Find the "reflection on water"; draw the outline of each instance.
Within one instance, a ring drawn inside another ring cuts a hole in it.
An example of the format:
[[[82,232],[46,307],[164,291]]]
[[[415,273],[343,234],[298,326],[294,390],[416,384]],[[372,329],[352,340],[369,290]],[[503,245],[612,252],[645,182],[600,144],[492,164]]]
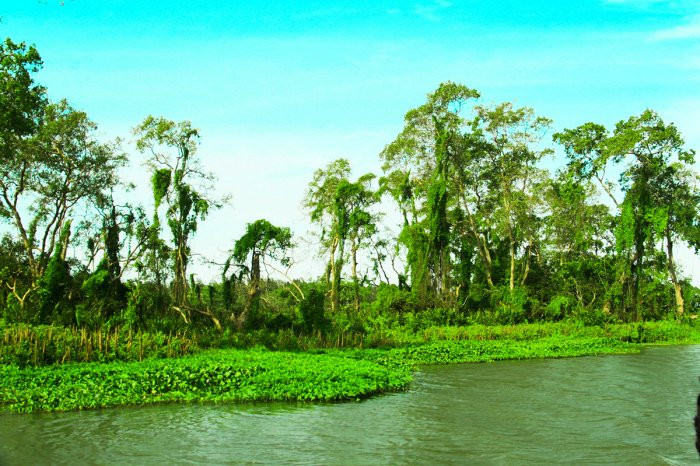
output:
[[[424,367],[417,375],[409,392],[376,397],[365,401],[334,404],[274,403],[233,405],[170,405],[57,414],[0,415],[0,464],[30,464],[267,463],[342,464],[462,463],[513,464],[529,463],[696,464],[692,425],[700,368],[700,346],[651,347],[638,355],[610,356]]]

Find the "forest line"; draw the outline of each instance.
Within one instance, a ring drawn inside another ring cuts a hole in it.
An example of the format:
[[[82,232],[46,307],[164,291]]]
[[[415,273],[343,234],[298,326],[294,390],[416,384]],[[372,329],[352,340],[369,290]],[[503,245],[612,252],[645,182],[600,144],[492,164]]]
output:
[[[98,141],[95,122],[64,100],[52,102],[36,78],[43,64],[36,48],[7,39],[0,47],[0,218],[9,230],[0,241],[0,316],[5,323],[47,324],[91,328],[115,327],[175,332],[190,328],[242,331],[298,329],[309,333],[341,331],[368,332],[377,327],[421,321],[415,325],[488,323],[501,324],[572,319],[593,324],[674,318],[684,320],[700,309],[700,292],[679,270],[674,248],[681,244],[700,249],[700,196],[693,149],[686,148],[681,133],[652,110],[624,119],[611,128],[591,122],[550,135],[552,121],[508,102],[491,106],[479,105],[479,92],[456,82],[443,83],[418,107],[406,112],[403,130],[381,151],[382,173],[351,178],[350,162],[340,158],[313,173],[303,205],[316,226],[326,267],[316,280],[271,280],[262,273],[267,266],[284,273],[296,240],[289,228],[252,218],[232,249],[218,282],[202,284],[187,270],[193,256],[191,241],[210,212],[223,204],[212,194],[215,179],[198,155],[199,131],[190,123],[149,116],[134,128],[135,145],[149,167],[154,208],[116,203],[113,195],[127,184],[117,174],[129,159],[116,142]],[[397,238],[384,235],[379,202],[391,202],[402,220]],[[541,168],[542,159],[553,154],[555,144],[564,149],[566,166],[553,174]],[[68,250],[85,250],[85,261],[69,257]],[[373,267],[364,274],[357,265],[364,260]],[[622,173],[616,181],[609,172]]]

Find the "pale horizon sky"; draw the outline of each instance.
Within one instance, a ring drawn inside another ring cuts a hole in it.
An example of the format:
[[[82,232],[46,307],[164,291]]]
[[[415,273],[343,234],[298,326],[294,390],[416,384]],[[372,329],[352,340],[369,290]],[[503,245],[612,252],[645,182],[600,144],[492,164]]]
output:
[[[217,193],[232,195],[232,205],[212,214],[202,225],[193,243],[193,250],[220,262],[248,222],[261,218],[289,227],[301,238],[309,228],[300,204],[314,170],[341,156],[350,160],[356,175],[380,171],[379,151],[402,129],[404,112],[422,103],[440,82],[451,80],[479,90],[484,103],[514,101],[554,120],[554,131],[595,120],[609,127],[650,107],[680,128],[690,148],[700,149],[700,2],[677,0],[492,1],[359,1],[239,2],[86,0],[5,0],[0,8],[0,35],[36,45],[45,63],[36,80],[46,86],[52,99],[66,98],[72,105],[87,112],[105,138],[122,137],[134,163],[124,174],[144,190],[149,179],[130,144],[131,128],[149,114],[190,121],[201,130],[202,143],[199,154],[205,167],[217,174]],[[322,270],[309,247],[300,249],[294,275],[319,275]],[[686,274],[700,285],[700,261],[686,250],[682,255]],[[218,269],[194,268],[204,281],[218,276]]]

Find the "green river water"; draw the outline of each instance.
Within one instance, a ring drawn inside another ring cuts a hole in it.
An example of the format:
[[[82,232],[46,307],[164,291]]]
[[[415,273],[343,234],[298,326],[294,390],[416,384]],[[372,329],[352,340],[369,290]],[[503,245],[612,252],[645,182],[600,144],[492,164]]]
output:
[[[329,404],[293,404],[277,403],[209,405],[170,405],[67,413],[0,416],[0,464],[237,464],[241,463],[348,464],[698,464],[692,427],[700,370],[700,346],[647,347],[642,354],[422,367],[408,392],[379,396],[360,402]]]

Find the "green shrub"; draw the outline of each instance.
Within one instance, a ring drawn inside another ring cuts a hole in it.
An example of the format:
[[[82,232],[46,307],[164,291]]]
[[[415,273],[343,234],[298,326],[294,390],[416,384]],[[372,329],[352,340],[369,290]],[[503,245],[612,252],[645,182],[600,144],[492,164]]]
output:
[[[324,315],[325,297],[324,293],[316,288],[310,288],[307,291],[304,299],[299,304],[298,308],[302,318],[305,329],[309,332],[316,330],[325,331],[327,327],[328,322]]]

